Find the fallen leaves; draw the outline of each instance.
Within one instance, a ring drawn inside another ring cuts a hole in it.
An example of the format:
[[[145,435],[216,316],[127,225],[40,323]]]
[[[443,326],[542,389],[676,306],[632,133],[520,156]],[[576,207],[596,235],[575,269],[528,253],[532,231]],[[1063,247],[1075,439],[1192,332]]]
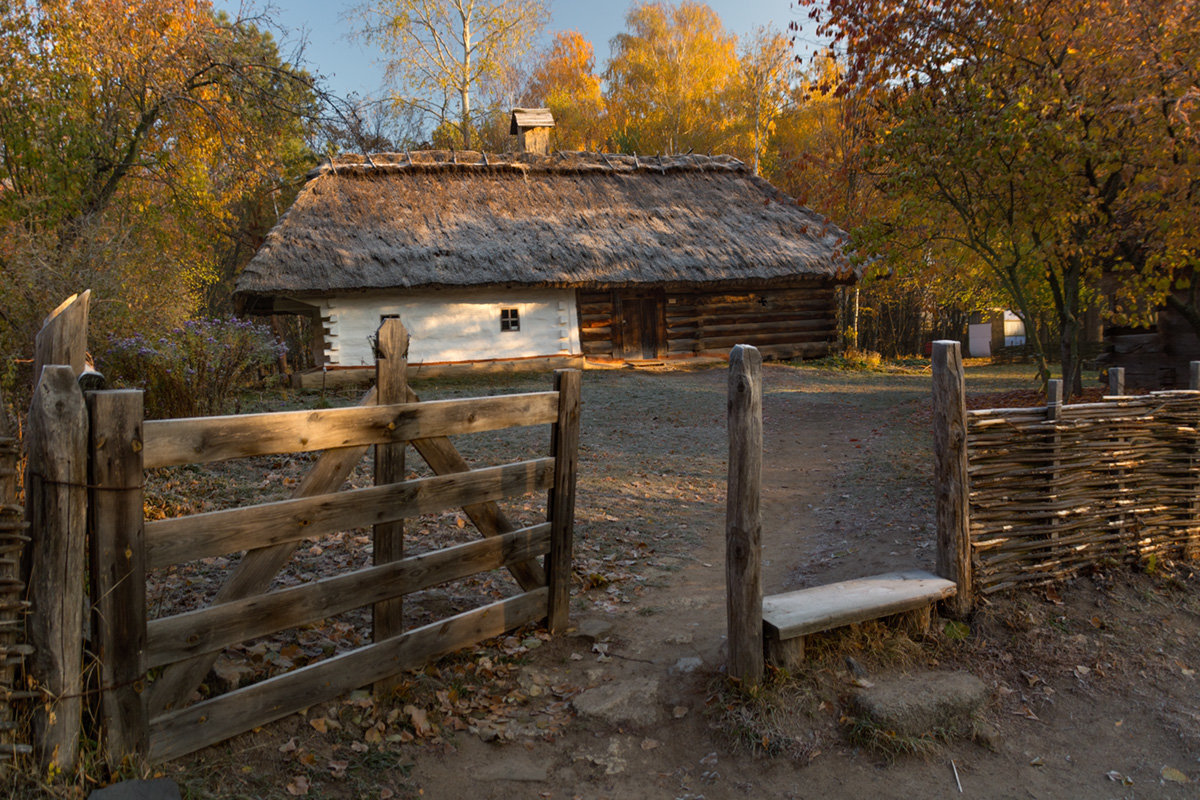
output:
[[[1180,784],[1187,784],[1191,783],[1191,779],[1183,772],[1171,766],[1165,765],[1160,769],[1160,774],[1163,780]]]

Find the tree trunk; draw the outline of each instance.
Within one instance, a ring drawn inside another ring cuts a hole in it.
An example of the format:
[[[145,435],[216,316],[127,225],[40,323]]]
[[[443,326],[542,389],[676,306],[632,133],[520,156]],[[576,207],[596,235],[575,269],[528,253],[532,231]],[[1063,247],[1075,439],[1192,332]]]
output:
[[[464,151],[470,149],[470,100],[469,96],[471,65],[471,32],[470,17],[464,14],[462,18],[463,48],[464,54],[462,80],[460,87],[461,115],[460,124]]]

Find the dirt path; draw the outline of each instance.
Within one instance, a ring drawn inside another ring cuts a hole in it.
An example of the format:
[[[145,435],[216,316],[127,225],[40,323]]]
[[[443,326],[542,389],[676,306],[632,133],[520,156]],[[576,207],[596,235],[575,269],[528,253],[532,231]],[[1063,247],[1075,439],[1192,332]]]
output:
[[[198,777],[232,757],[281,777],[275,789],[299,769],[288,737],[317,754],[308,766],[309,797],[609,798],[944,797],[961,796],[987,798],[1196,797],[1195,787],[1172,783],[1165,766],[1194,779],[1200,771],[1200,716],[1194,670],[1200,669],[1196,581],[1183,571],[1173,580],[1103,576],[1077,581],[1060,592],[997,600],[978,615],[964,641],[935,632],[922,643],[873,628],[830,637],[814,649],[812,668],[795,677],[771,719],[736,717],[721,690],[724,627],[725,372],[705,371],[588,373],[585,377],[577,568],[585,579],[571,611],[579,633],[531,648],[515,671],[504,724],[455,733],[439,748],[414,744],[360,748],[334,742],[325,749],[296,717],[182,763],[178,779],[196,796],[235,796],[239,778]],[[934,560],[927,414],[928,378],[920,375],[850,375],[768,366],[765,372],[764,565],[768,592],[913,566],[931,568]],[[990,718],[999,733],[991,748],[971,742],[953,742],[928,758],[902,758],[894,763],[849,744],[842,721],[852,679],[843,666],[850,654],[876,676],[908,669],[968,668],[994,689]],[[346,758],[351,769],[331,778],[322,767],[326,760]],[[268,784],[243,778],[245,796],[266,796]],[[1006,381],[980,381],[975,385],[997,391]]]

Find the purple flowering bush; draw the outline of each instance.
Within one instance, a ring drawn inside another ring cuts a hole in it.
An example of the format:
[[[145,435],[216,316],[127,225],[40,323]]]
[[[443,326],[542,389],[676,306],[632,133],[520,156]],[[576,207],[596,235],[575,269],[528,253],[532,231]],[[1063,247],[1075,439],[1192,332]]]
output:
[[[98,367],[112,385],[143,389],[145,393],[145,413],[148,418],[180,418],[228,413],[235,407],[238,391],[258,376],[259,370],[273,366],[285,349],[266,326],[247,319],[194,319],[156,339],[138,335],[126,338],[110,337],[108,349],[99,361]]]

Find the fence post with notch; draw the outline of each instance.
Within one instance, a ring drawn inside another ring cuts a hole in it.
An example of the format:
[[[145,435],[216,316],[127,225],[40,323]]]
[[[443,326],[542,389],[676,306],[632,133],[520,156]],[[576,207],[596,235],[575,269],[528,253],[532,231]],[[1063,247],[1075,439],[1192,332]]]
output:
[[[43,696],[34,708],[33,731],[41,767],[73,773],[77,764],[82,708],[84,577],[86,566],[87,496],[87,408],[71,365],[49,364],[42,369],[32,400],[26,432],[27,464],[26,503],[31,539],[24,568],[31,611],[27,631],[32,649],[27,669]]]
[[[727,413],[729,448],[726,515],[726,593],[728,648],[728,675],[750,686],[760,683],[764,674],[763,605],[761,574],[761,524],[760,503],[763,435],[762,410],[761,355],[755,347],[737,344],[732,350],[729,359]]]
[[[140,390],[97,391],[87,396],[91,421],[92,507],[91,577],[94,641],[99,668],[102,749],[111,766],[147,753],[148,723],[145,656],[146,634],[146,560],[144,540],[143,395]]]
[[[946,606],[953,615],[962,617],[970,612],[973,596],[973,582],[969,516],[969,480],[967,450],[968,441],[965,396],[965,376],[962,363],[960,342],[951,340],[942,340],[933,342],[932,355],[935,495],[936,509],[937,551],[936,573],[942,577],[955,582],[957,589],[955,596],[946,601]]]
[[[564,633],[568,627],[576,482],[581,406],[581,371],[568,369],[555,371],[554,385],[558,395],[558,414],[552,430],[551,451],[555,460],[553,485],[548,494],[547,508],[551,531],[550,550],[546,557],[545,569],[548,586],[548,627],[553,634]]]
[[[398,316],[383,319],[377,332],[376,349],[376,402],[380,405],[402,404],[408,401],[407,370],[409,335]],[[404,555],[404,520],[396,520],[375,525],[373,531],[373,565],[378,566],[402,559]],[[405,473],[405,452],[407,441],[375,444],[375,485],[380,486],[404,481]],[[373,607],[373,641],[378,642],[403,633],[403,597],[397,597],[376,603]],[[374,683],[374,692],[382,697],[392,691],[401,683],[396,676]]]

